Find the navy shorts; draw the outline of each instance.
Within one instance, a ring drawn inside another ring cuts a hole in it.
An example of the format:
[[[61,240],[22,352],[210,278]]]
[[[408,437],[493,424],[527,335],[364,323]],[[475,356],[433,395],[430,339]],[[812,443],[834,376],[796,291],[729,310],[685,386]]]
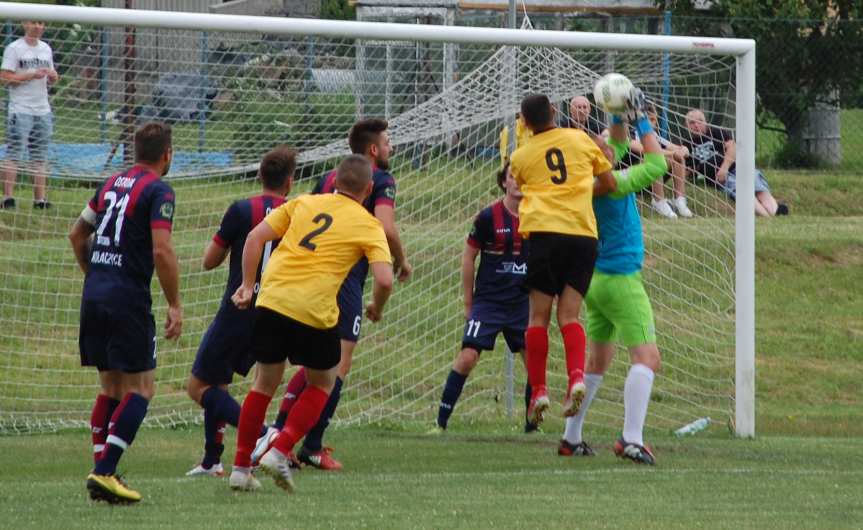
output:
[[[264,364],[283,363],[286,359],[292,364],[320,370],[327,370],[338,365],[341,359],[341,349],[336,327],[325,329],[314,328],[280,313],[263,307],[257,307],[254,319],[252,350],[255,360]]]
[[[507,307],[480,305],[474,304],[469,318],[466,323],[462,343],[462,348],[471,348],[480,353],[485,350],[494,350],[497,334],[502,333],[510,351],[519,352],[524,349],[525,341],[524,337],[529,318],[529,306],[526,300],[521,306]]]
[[[232,383],[234,372],[245,377],[255,362],[251,348],[254,319],[254,309],[242,311],[223,306],[205,333],[198,349],[192,369],[193,376],[212,385],[226,385]]]
[[[366,274],[364,269],[361,277],[358,273],[358,267],[354,267],[345,279],[337,295],[337,303],[340,311],[337,327],[339,339],[356,343],[360,337],[363,313],[363,290]]]
[[[82,300],[80,315],[79,348],[82,366],[95,366],[99,371],[116,370],[127,373],[134,373],[156,369],[156,343],[155,322],[149,307],[132,304],[114,306],[100,302]]]

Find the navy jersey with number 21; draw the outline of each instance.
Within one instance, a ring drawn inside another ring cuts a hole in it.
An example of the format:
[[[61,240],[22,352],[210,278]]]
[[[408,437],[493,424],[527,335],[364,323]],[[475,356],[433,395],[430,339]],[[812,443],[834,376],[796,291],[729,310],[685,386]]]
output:
[[[154,269],[152,229],[172,229],[175,200],[173,189],[156,174],[139,166],[135,166],[127,171],[108,178],[90,200],[89,206],[96,214],[94,239],[89,259],[89,269],[84,282],[83,299],[107,303],[132,304],[144,302],[148,308],[151,304],[150,285]]]

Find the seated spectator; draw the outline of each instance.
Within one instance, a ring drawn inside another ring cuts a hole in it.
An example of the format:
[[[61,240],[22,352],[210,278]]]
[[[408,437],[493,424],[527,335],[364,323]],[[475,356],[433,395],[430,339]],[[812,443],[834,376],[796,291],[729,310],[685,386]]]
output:
[[[688,169],[693,172],[704,176],[706,180],[724,191],[734,200],[736,196],[736,179],[735,166],[736,144],[731,132],[725,129],[708,124],[702,109],[692,109],[686,114],[685,125],[691,137],[683,141],[689,150]],[[788,206],[778,203],[772,195],[767,182],[762,172],[756,169],[755,178],[755,211],[757,215],[767,217],[788,214]]]
[[[689,156],[689,150],[684,146],[675,144],[662,136],[656,135],[667,161],[669,169],[662,181],[655,181],[651,187],[652,195],[651,204],[654,210],[664,217],[673,219],[678,217],[691,218],[693,214],[688,207],[685,191],[686,187],[686,163]],[[654,105],[648,104],[648,117],[653,126],[655,131],[659,131],[658,117]],[[672,201],[668,201],[665,196],[665,187],[664,183],[668,178],[672,179],[675,197]],[[630,144],[630,151],[639,157],[643,152],[642,144],[635,137]]]

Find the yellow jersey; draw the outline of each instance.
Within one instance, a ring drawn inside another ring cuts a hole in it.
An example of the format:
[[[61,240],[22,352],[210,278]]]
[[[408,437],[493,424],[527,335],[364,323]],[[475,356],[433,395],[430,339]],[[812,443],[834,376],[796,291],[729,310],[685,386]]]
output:
[[[367,211],[361,204],[347,196],[336,193],[330,194],[302,195],[285,203],[266,216],[264,221],[281,237],[281,241],[267,263],[262,278],[256,305],[270,309],[309,326],[319,329],[328,329],[336,326],[339,315],[337,294],[349,271],[364,255],[371,262],[392,262],[386,237],[381,222]]]
[[[509,126],[504,126],[500,133],[499,148],[501,160],[501,167],[510,159],[509,142]],[[516,137],[514,150],[523,145],[532,134],[531,130],[524,124],[524,119],[520,117],[516,119]]]
[[[587,134],[580,130],[567,128],[554,128],[532,136],[511,155],[511,172],[524,196],[519,207],[520,231],[525,238],[533,232],[546,232],[597,237],[597,228],[592,205],[594,176],[611,169],[611,164],[599,148]]]

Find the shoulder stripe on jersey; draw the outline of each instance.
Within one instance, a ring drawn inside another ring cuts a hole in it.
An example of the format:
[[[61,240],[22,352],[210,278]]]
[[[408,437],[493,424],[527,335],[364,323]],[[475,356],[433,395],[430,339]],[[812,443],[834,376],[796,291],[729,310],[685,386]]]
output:
[[[321,189],[321,193],[333,193],[335,190],[335,184],[336,170],[331,170],[324,178],[324,182]]]
[[[519,217],[507,212],[507,213],[510,218],[512,226],[512,251],[516,254],[520,254],[522,250],[522,245],[523,243],[521,234],[519,231]]]
[[[134,184],[130,193],[129,202],[126,211],[126,216],[130,218],[134,215],[138,199],[139,199],[141,195],[150,184],[156,181],[159,177],[153,173],[148,171],[142,171],[137,175],[135,175],[136,182]]]
[[[251,208],[251,217],[250,230],[257,226],[264,218],[265,208],[262,196],[256,196],[249,199],[249,201]]]
[[[125,174],[126,173],[118,173],[108,178],[104,184],[98,196],[98,202],[95,209],[97,213],[103,211],[105,207],[105,193],[112,188],[116,179]]]
[[[504,207],[502,201],[497,201],[492,206],[492,212],[494,239],[495,241],[493,249],[500,251],[504,250],[506,243],[506,235],[504,231],[505,227],[504,220]]]

